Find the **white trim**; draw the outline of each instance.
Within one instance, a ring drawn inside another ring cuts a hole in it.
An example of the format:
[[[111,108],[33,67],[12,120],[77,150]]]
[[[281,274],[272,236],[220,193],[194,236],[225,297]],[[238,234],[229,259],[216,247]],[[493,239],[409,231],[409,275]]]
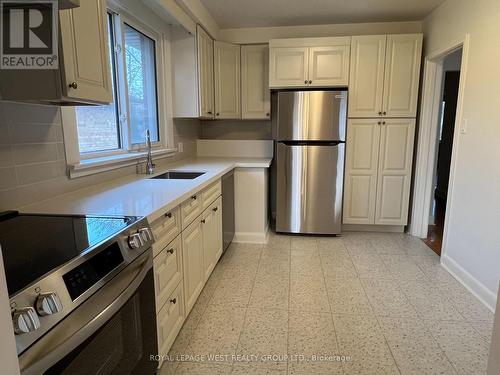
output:
[[[409,230],[410,234],[423,238],[427,236],[434,175],[435,160],[437,155],[437,133],[440,107],[442,84],[442,67],[443,59],[449,54],[459,48],[463,49],[460,81],[457,106],[457,113],[455,121],[454,137],[448,189],[447,208],[445,216],[445,225],[443,237],[442,254],[446,252],[447,225],[449,216],[452,210],[451,203],[451,198],[453,191],[456,163],[456,157],[459,141],[459,125],[462,121],[462,108],[464,87],[466,80],[467,64],[469,49],[469,34],[466,34],[463,39],[455,42],[444,49],[430,53],[425,59],[423,85],[422,104],[420,114],[418,143],[415,170],[415,180],[413,193],[412,216]]]
[[[269,225],[266,225],[266,228],[264,232],[236,232],[235,234],[232,242],[237,243],[249,243],[264,244],[268,242],[269,234]]]
[[[441,265],[469,291],[483,303],[491,312],[495,313],[495,308],[497,301],[497,295],[488,289],[455,261],[446,255],[441,255]]]

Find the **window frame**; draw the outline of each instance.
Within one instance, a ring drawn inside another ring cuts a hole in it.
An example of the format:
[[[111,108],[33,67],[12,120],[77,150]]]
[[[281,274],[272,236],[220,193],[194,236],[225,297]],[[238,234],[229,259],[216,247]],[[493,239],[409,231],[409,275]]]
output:
[[[167,115],[171,110],[170,82],[166,82],[167,74],[170,68],[169,57],[170,49],[167,35],[160,26],[158,31],[147,25],[157,25],[156,20],[149,20],[147,16],[140,19],[134,16],[120,3],[108,0],[106,23],[110,14],[113,24],[113,50],[108,52],[113,54],[115,66],[115,71],[110,73],[115,76],[116,88],[115,100],[117,101],[118,116],[119,148],[110,150],[80,153],[77,124],[76,109],[71,107],[62,108],[62,120],[65,136],[67,162],[70,167],[70,177],[77,177],[83,173],[74,172],[81,169],[92,168],[92,165],[98,165],[100,170],[94,173],[102,172],[102,166],[108,164],[122,164],[108,169],[120,168],[124,162],[143,157],[146,149],[146,142],[135,144],[131,143],[131,125],[129,113],[128,86],[126,75],[126,59],[124,47],[124,29],[126,24],[154,41],[155,63],[156,103],[158,127],[158,141],[152,142],[153,155],[167,155],[176,151],[173,147],[174,143],[172,117]],[[85,176],[95,172],[84,172]],[[105,28],[107,33],[109,28]]]

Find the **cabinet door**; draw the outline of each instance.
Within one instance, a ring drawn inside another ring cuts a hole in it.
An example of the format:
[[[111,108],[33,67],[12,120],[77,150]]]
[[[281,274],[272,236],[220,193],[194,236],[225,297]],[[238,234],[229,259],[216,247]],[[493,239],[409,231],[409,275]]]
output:
[[[344,189],[343,223],[348,224],[374,224],[376,200],[377,176],[377,170],[379,153],[380,125],[381,120],[375,119],[350,119],[348,122],[346,148],[346,155]]]
[[[323,47],[310,47],[309,50],[309,74],[308,72],[309,85],[313,87],[340,86],[347,86],[349,77],[349,64],[350,46],[327,46]]]
[[[270,117],[270,93],[268,79],[269,81],[269,49],[267,45],[247,45],[241,47],[241,85],[242,119],[266,119]]]
[[[415,119],[385,119],[381,126],[380,147],[379,156],[376,211],[375,224],[396,225],[406,225],[407,223],[413,151],[415,123]]]
[[[183,302],[183,289],[181,283],[177,287],[168,298],[166,303],[157,314],[157,334],[159,353],[164,354],[168,353],[172,345],[184,322],[185,318]]]
[[[200,219],[198,218],[182,232],[183,269],[184,273],[184,289],[185,297],[186,315],[188,314],[195,303],[204,285],[203,252],[203,239]]]
[[[384,74],[386,39],[386,35],[375,35],[371,36],[352,36],[350,69],[349,90],[348,116],[359,118],[372,118],[380,116],[382,111],[382,105]]]
[[[221,214],[222,210],[221,199],[220,197],[203,213],[202,218],[203,246],[204,254],[204,260],[205,280],[207,280],[215,267],[222,253],[222,216]]]
[[[387,35],[387,42],[383,102],[383,111],[387,117],[407,117],[412,118],[416,117],[417,98],[418,92],[420,68],[422,45],[422,34],[411,34],[409,35]]]
[[[220,119],[237,119],[241,117],[240,103],[240,46],[223,42],[215,41],[214,46],[215,87],[215,118]]]
[[[210,118],[214,116],[214,82],[213,59],[213,41],[209,35],[199,26],[197,26],[197,38],[198,68],[199,112],[199,117],[206,117]]]
[[[270,72],[269,79],[270,87],[302,87],[307,86],[308,78],[308,60],[309,56],[307,47],[278,47],[276,48],[270,48]]]
[[[104,103],[109,103],[113,101],[110,63],[108,47],[108,37],[106,5],[106,0],[88,0],[80,3],[80,7],[69,10],[59,11],[61,36],[63,73],[62,77],[63,95],[70,99],[79,99],[85,101]]]

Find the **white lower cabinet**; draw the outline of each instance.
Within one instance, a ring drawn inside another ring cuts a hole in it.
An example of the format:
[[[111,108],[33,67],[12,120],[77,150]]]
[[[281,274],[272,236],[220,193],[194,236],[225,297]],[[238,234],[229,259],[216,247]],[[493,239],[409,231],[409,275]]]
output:
[[[220,196],[202,215],[202,228],[203,242],[204,264],[204,278],[207,280],[215,267],[222,253],[222,200]]]
[[[182,271],[181,240],[181,236],[179,235],[155,257],[153,262],[154,270],[154,278],[156,302],[156,309],[157,311],[161,309],[172,292],[182,279]]]
[[[171,347],[184,322],[185,318],[184,303],[183,286],[182,281],[169,297],[164,305],[157,314],[157,334],[159,355],[167,355]]]
[[[205,278],[204,275],[205,274],[203,264],[203,247],[202,224],[200,219],[195,219],[182,233],[183,263],[184,279],[185,297],[186,313],[188,314],[194,305],[204,285]]]
[[[408,210],[415,125],[415,119],[380,119],[349,119],[348,124],[344,190],[343,223],[349,224],[407,225]]]

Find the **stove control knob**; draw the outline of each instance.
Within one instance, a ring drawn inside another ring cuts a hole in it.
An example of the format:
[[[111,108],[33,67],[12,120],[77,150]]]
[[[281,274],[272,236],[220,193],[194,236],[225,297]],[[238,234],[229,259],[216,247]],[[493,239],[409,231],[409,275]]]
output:
[[[38,296],[36,302],[35,306],[37,311],[40,316],[45,316],[54,314],[60,312],[62,309],[62,304],[57,294],[53,292],[43,293]]]
[[[139,233],[141,234],[143,241],[148,242],[153,240],[153,238],[150,229],[147,227],[139,229]]]
[[[128,244],[131,249],[137,249],[143,246],[144,244],[141,234],[142,233],[134,233],[130,235],[128,239]]]
[[[28,307],[24,308],[18,309],[14,312],[12,317],[13,321],[14,330],[17,335],[20,335],[26,333],[32,332],[40,328],[40,321],[34,308],[32,307]]]

